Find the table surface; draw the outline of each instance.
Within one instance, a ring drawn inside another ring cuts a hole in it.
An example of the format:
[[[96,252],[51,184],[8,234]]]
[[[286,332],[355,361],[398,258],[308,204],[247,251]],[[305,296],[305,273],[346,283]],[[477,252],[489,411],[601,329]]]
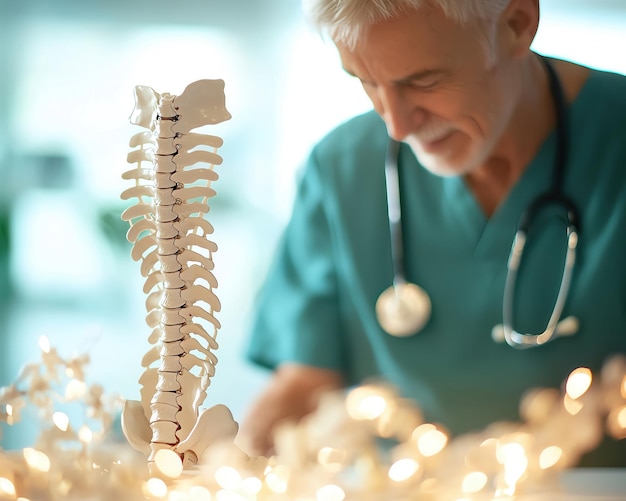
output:
[[[562,472],[560,476],[557,494],[546,494],[524,497],[524,501],[626,501],[626,469],[616,468],[577,468]]]

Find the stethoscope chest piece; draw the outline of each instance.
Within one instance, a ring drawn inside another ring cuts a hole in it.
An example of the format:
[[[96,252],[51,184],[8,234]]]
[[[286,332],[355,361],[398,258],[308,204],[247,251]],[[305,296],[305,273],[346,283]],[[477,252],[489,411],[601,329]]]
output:
[[[388,288],[381,293],[376,302],[376,313],[379,324],[389,334],[396,337],[407,337],[415,334],[421,330],[429,320],[432,308],[429,296],[421,287],[411,283],[398,283]]]

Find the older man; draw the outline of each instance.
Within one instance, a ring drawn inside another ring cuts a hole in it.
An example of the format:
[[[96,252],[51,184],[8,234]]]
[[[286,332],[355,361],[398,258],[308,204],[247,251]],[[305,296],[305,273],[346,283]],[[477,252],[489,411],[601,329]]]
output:
[[[344,69],[360,80],[375,109],[336,128],[314,148],[301,180],[293,214],[259,300],[249,354],[253,361],[276,371],[268,388],[252,408],[242,432],[257,453],[271,449],[271,430],[282,418],[299,418],[311,410],[320,391],[359,383],[374,376],[392,382],[402,394],[415,400],[429,420],[439,421],[455,434],[480,429],[493,421],[518,419],[518,404],[525,391],[534,387],[558,387],[571,370],[582,365],[598,370],[609,355],[626,351],[626,95],[626,78],[559,60],[549,60],[529,50],[539,24],[539,0],[309,0],[309,16],[329,34],[338,49]],[[565,200],[564,207],[548,204],[533,217],[515,287],[505,293],[508,259],[520,216],[543,194]],[[562,282],[566,248],[574,246],[579,236],[570,288],[563,304],[557,298]],[[626,452],[598,453],[589,464],[626,465]],[[388,170],[396,173],[385,178],[385,160],[389,138],[402,143]],[[400,227],[394,209],[390,233],[388,205],[395,189],[399,193]],[[380,295],[395,281],[390,302],[381,306]],[[569,329],[552,330],[557,319],[567,317]],[[492,334],[504,332],[507,342],[495,343]],[[573,236],[566,245],[566,226]],[[508,345],[536,346],[518,350]]]

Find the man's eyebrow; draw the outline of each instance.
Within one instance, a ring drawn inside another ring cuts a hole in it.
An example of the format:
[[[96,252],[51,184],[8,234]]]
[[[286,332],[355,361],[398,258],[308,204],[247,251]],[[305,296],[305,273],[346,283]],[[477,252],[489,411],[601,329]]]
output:
[[[414,82],[430,78],[444,75],[446,72],[442,69],[432,68],[434,69],[429,69],[421,70],[393,81],[397,84],[402,84],[410,82]]]
[[[394,80],[394,83],[399,84],[405,84],[405,83],[418,81],[436,76],[442,76],[447,72],[443,69],[433,68],[429,69],[421,70],[401,78]],[[349,75],[356,78],[359,78],[354,72],[342,65],[342,69]]]

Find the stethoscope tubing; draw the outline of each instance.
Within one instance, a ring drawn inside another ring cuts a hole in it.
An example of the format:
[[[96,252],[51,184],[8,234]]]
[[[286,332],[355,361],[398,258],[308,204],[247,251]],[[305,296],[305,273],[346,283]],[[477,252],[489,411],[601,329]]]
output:
[[[400,185],[398,164],[397,159],[399,153],[400,143],[390,138],[389,141],[385,161],[385,178],[387,190],[387,204],[388,218],[390,233],[390,243],[392,260],[393,276],[393,281],[394,285],[406,283],[406,278],[404,264],[404,248],[400,198]]]
[[[556,121],[556,139],[557,143],[552,182],[549,190],[536,198],[522,214],[518,222],[508,262],[503,299],[503,328],[504,338],[508,345],[522,349],[540,346],[554,339],[558,334],[557,327],[566,303],[572,278],[580,232],[580,220],[577,208],[573,201],[563,193],[563,186],[569,146],[568,112],[565,97],[554,68],[546,58],[542,58],[548,75],[551,94],[553,98]],[[515,296],[515,288],[519,269],[530,228],[540,212],[551,206],[558,206],[564,209],[566,216],[566,229],[567,245],[563,271],[556,300],[546,327],[540,334],[521,333],[513,329]]]

